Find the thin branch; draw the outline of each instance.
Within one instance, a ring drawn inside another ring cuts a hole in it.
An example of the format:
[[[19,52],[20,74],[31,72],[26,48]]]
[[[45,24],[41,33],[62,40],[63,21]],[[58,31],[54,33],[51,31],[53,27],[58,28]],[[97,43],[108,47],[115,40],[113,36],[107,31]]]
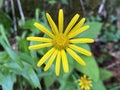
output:
[[[105,0],[102,0],[102,1],[99,7],[98,11],[99,15],[104,9],[105,5]]]
[[[10,1],[6,0],[4,2],[5,8],[5,12],[8,13],[9,11],[9,5],[10,7],[9,2]]]
[[[80,4],[82,8],[83,13],[84,17],[86,14],[84,4],[82,0],[80,0]]]
[[[17,0],[19,10],[21,18],[22,21],[25,22],[25,18],[22,8],[20,0]]]
[[[111,64],[105,67],[107,69],[113,68],[115,66],[120,64],[120,61],[118,61],[116,62]]]
[[[10,0],[11,4],[12,11],[13,21],[14,26],[15,38],[16,40],[17,32],[17,26],[15,13],[14,3],[13,0]],[[12,48],[17,51],[18,51],[18,47],[17,43],[16,43],[12,45]]]
[[[13,21],[15,34],[17,34],[17,29],[16,18],[15,13],[14,4],[13,0],[10,0],[11,4],[12,11]]]

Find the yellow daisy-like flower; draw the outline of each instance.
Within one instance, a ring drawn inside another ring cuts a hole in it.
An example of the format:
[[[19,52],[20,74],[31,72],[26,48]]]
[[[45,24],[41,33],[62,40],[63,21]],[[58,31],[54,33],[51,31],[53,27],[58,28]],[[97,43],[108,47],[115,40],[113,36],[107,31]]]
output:
[[[91,79],[86,77],[86,75],[84,75],[77,81],[79,81],[79,85],[82,90],[90,90],[92,86],[92,82]]]
[[[83,54],[87,56],[91,56],[91,52],[88,51],[82,48],[75,45],[73,44],[80,43],[93,43],[94,41],[93,39],[87,38],[73,38],[76,36],[89,28],[89,26],[88,25],[81,27],[84,23],[85,22],[85,18],[84,18],[81,20],[75,25],[80,15],[78,14],[75,15],[69,23],[65,30],[63,30],[64,26],[64,17],[63,10],[61,9],[59,10],[58,21],[58,28],[56,25],[49,14],[47,13],[46,12],[46,16],[52,30],[52,32],[48,29],[42,25],[36,22],[35,21],[34,26],[40,30],[41,31],[49,36],[49,38],[41,37],[27,37],[27,40],[32,41],[45,42],[42,44],[35,45],[29,46],[29,48],[30,50],[39,49],[47,47],[51,47],[51,49],[41,58],[37,64],[38,67],[40,67],[47,59],[48,61],[45,67],[44,66],[44,71],[47,71],[50,67],[51,65],[54,61],[56,59],[55,71],[57,76],[60,74],[60,64],[62,60],[62,63],[64,72],[68,72],[69,70],[68,61],[66,53],[68,53],[80,64],[84,66],[87,64],[78,56],[76,52]]]

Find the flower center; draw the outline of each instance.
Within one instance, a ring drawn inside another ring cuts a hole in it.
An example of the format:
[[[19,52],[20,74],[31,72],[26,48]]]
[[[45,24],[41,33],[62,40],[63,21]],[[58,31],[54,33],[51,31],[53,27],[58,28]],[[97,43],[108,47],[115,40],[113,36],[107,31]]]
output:
[[[83,82],[84,86],[88,86],[89,84],[87,80],[84,80]]]
[[[53,46],[57,49],[62,50],[60,49],[65,49],[68,45],[69,44],[69,40],[67,36],[61,33],[62,34],[57,34],[53,39]]]

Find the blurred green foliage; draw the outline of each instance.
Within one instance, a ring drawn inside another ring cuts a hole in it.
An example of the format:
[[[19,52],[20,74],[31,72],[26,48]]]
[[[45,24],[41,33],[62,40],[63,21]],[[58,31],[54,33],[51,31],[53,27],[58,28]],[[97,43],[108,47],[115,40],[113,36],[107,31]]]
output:
[[[52,66],[47,72],[43,72],[42,67],[38,68],[36,65],[39,58],[40,58],[44,55],[47,50],[48,49],[44,49],[37,51],[29,51],[28,48],[29,44],[30,45],[34,43],[26,41],[26,37],[29,36],[43,36],[43,33],[41,32],[33,26],[33,23],[37,21],[41,23],[45,26],[50,29],[46,19],[45,14],[46,11],[51,12],[49,13],[54,15],[53,16],[55,20],[53,21],[57,21],[57,13],[59,8],[63,8],[65,13],[65,20],[66,18],[65,25],[66,25],[74,13],[81,13],[81,16],[85,15],[84,14],[82,10],[82,7],[79,0],[73,1],[75,0],[49,0],[45,1],[39,0],[40,1],[26,0],[21,0],[25,14],[26,19],[25,22],[22,22],[17,12],[17,14],[16,15],[18,27],[17,25],[17,36],[15,36],[15,33],[13,29],[14,23],[13,25],[13,20],[12,16],[4,11],[3,10],[4,6],[3,4],[3,0],[0,0],[0,9],[1,7],[0,14],[0,83],[2,90],[18,90],[16,89],[25,90],[55,90],[53,89],[60,90],[80,90],[80,86],[79,88],[77,81],[80,77],[82,74],[86,74],[88,76],[92,78],[93,84],[92,90],[108,90],[102,81],[107,80],[113,76],[111,72],[105,69],[101,68],[100,68],[98,64],[102,64],[105,60],[107,58],[111,58],[111,57],[108,52],[106,55],[105,53],[103,57],[97,58],[97,60],[95,60],[94,56],[89,57],[85,57],[84,55],[79,54],[85,61],[88,65],[85,67],[83,67],[77,63],[72,58],[68,56],[70,63],[69,61],[70,67],[70,72],[66,74],[65,75],[61,69],[61,75],[58,77],[55,76],[54,71],[54,63]],[[85,0],[84,3],[85,12],[86,12],[85,16],[87,19],[86,24],[91,26],[88,30],[77,36],[78,37],[99,38],[100,42],[104,43],[100,48],[102,52],[102,50],[106,43],[110,42],[114,43],[118,43],[120,40],[120,31],[117,27],[115,23],[117,19],[115,15],[113,14],[114,10],[113,8],[117,7],[120,0],[115,0],[111,7],[110,5],[109,7],[110,0],[106,1],[106,7],[108,15],[108,19],[104,22],[104,18],[97,13],[98,8],[101,4],[101,0]],[[107,88],[110,90],[119,90],[120,88],[118,85],[114,85]],[[81,47],[86,48],[84,49],[90,50],[90,48],[87,44],[78,45]],[[33,2],[33,7],[32,5]]]

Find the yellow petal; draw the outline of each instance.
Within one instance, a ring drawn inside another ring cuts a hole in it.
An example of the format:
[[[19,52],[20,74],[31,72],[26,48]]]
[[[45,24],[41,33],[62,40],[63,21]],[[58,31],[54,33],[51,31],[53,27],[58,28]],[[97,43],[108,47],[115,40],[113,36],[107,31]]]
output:
[[[56,69],[56,75],[59,76],[60,72],[60,65],[61,55],[59,50],[56,61],[56,66],[55,71]]]
[[[37,64],[38,67],[40,67],[51,55],[52,54],[54,53],[55,49],[56,48],[53,48],[51,49],[41,58]]]
[[[71,29],[77,21],[79,17],[79,14],[76,14],[72,19],[65,30],[64,34],[66,34],[64,35],[68,34]]]
[[[83,82],[80,82],[79,85],[83,85]]]
[[[69,69],[68,62],[66,54],[64,50],[61,50],[62,62],[64,72],[67,72],[65,73],[69,72]]]
[[[46,16],[49,23],[51,27],[54,34],[58,34],[58,29],[56,25],[49,14],[47,13],[46,12]]]
[[[85,80],[87,78],[85,74],[84,73],[83,77]]]
[[[90,87],[88,86],[84,87],[87,89],[85,90],[90,90]]]
[[[72,39],[68,41],[71,43],[93,43],[94,41],[94,39],[86,38],[78,38],[76,39]]]
[[[58,50],[55,50],[55,51],[51,56],[44,69],[44,71],[47,71],[49,69],[53,62],[58,52]]]
[[[84,89],[85,88],[82,84],[81,87],[81,89]]]
[[[75,45],[70,44],[69,47],[74,50],[78,52],[87,56],[91,56],[92,55],[91,52],[88,51],[82,48]]]
[[[34,24],[35,28],[36,27],[41,31],[46,34],[52,38],[55,36],[47,29],[47,28],[40,24],[36,22]]]
[[[90,87],[92,87],[93,86],[90,82]]]
[[[27,37],[27,40],[32,41],[45,42],[52,42],[52,39],[48,38],[38,37]]]
[[[83,32],[89,28],[89,25],[85,25],[87,26],[84,26],[72,33],[69,33],[68,36],[70,38],[72,38],[79,34]]]
[[[52,46],[52,43],[47,43],[43,44],[33,45],[28,47],[30,51],[31,50],[38,49],[46,47],[48,47]]]
[[[58,23],[60,33],[64,32],[63,31],[64,18],[63,10],[61,9],[59,10]]]
[[[72,30],[69,32],[71,33],[75,32],[77,30],[84,24],[85,20],[85,18],[82,18],[78,23],[78,24],[74,26]]]
[[[69,54],[80,64],[84,66],[87,64],[75,53],[72,49],[68,48],[66,49]]]

